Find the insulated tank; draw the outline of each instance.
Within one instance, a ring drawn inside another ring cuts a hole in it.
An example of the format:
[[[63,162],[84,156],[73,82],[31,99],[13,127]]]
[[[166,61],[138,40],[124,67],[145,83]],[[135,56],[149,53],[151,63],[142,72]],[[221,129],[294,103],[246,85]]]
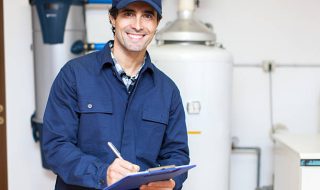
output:
[[[36,111],[33,119],[35,122],[42,123],[43,121],[44,110],[52,83],[57,74],[65,63],[71,59],[80,55],[72,54],[70,50],[73,43],[78,40],[85,40],[85,35],[84,8],[82,4],[71,4],[67,15],[65,27],[63,28],[64,36],[62,36],[62,41],[59,40],[46,42],[40,22],[39,18],[44,17],[48,18],[53,17],[58,17],[58,13],[49,12],[50,8],[54,10],[64,6],[58,1],[55,3],[53,2],[42,5],[46,9],[47,13],[40,15],[36,5],[32,6],[33,30],[33,46],[35,70],[36,105]]]
[[[184,185],[184,190],[193,190],[197,189],[214,190],[229,190],[229,173],[231,146],[230,130],[231,120],[231,100],[232,78],[232,68],[233,60],[230,53],[220,46],[215,44],[216,38],[214,33],[204,24],[193,18],[194,6],[194,0],[181,0],[179,6],[178,19],[172,23],[170,23],[156,35],[157,45],[150,47],[149,50],[151,57],[156,66],[170,77],[177,85],[180,91],[185,109],[191,163],[197,165],[197,167],[189,171],[188,178]]]
[[[85,30],[84,8],[82,0],[31,0],[32,12],[33,44],[32,46],[34,55],[35,79],[36,110],[32,117],[31,121],[33,129],[33,135],[35,140],[38,141],[40,137],[43,121],[44,112],[50,89],[54,79],[64,64],[71,59],[79,55],[71,54],[71,47],[74,42],[79,40],[84,41],[86,28]],[[44,161],[42,166],[46,167],[46,163]]]

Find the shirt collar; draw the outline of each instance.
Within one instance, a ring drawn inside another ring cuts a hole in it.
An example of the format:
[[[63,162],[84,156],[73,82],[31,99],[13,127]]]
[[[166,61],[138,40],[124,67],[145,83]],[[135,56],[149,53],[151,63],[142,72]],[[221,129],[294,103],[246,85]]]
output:
[[[101,69],[105,68],[103,67],[109,65],[110,66],[114,65],[114,63],[113,59],[111,55],[111,52],[110,43],[113,43],[113,40],[110,40],[104,47],[100,52],[99,50],[97,57],[98,55],[99,67]],[[142,68],[141,72],[144,72],[145,70],[149,70],[153,72],[154,72],[155,69],[153,64],[152,63],[148,52],[146,52],[145,63],[144,67]]]

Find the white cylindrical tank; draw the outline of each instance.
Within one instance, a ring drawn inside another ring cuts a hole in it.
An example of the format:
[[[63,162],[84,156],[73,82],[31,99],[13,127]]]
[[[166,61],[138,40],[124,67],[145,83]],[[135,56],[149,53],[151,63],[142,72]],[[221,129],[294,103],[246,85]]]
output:
[[[31,119],[31,123],[33,130],[33,136],[35,141],[41,140],[42,127],[43,123],[43,118],[48,97],[51,86],[56,76],[64,64],[71,59],[77,56],[71,52],[71,48],[74,42],[81,40],[84,41],[86,32],[85,25],[83,0],[69,0],[69,1],[53,0],[49,1],[45,0],[31,0],[32,10],[33,45],[35,76],[35,95],[36,109]],[[46,161],[42,158],[43,167],[48,168]]]
[[[231,150],[230,131],[231,112],[230,114],[231,100],[232,68],[232,56],[225,50],[217,47],[201,45],[188,45],[171,44],[153,47],[149,50],[152,58],[156,66],[167,74],[179,87],[186,113],[186,120],[188,133],[191,163],[198,166],[189,172],[188,179],[184,185],[184,190],[205,189],[211,189],[228,190],[229,184],[229,159]]]
[[[44,111],[51,86],[54,79],[64,64],[71,59],[76,57],[79,55],[72,54],[71,50],[72,44],[76,41],[80,40],[84,41],[85,37],[85,30],[84,11],[84,7],[79,5],[70,6],[70,8],[66,22],[64,33],[64,39],[63,43],[56,43],[52,44],[44,43],[43,38],[43,32],[40,27],[39,16],[37,10],[35,6],[32,7],[33,29],[33,49],[34,53],[35,73],[36,101],[36,111],[33,120],[38,123],[42,123],[43,119]]]
[[[158,68],[165,72],[177,85],[180,91],[186,114],[186,119],[190,152],[191,163],[198,166],[189,172],[188,178],[184,185],[184,190],[211,190],[215,189],[220,190],[229,190],[229,173],[231,146],[230,130],[231,120],[231,100],[232,78],[232,68],[233,60],[231,54],[220,46],[216,45],[216,35],[214,34],[210,25],[206,25],[195,19],[193,15],[195,2],[194,0],[180,0],[179,4],[178,19],[171,23],[167,24],[165,28],[159,31],[156,37],[157,45],[151,47],[149,50],[152,60]]]

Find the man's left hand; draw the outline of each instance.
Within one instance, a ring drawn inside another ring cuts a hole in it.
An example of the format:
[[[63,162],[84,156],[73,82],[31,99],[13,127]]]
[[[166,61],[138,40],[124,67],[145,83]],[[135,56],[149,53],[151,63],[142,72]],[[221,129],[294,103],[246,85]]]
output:
[[[140,188],[140,190],[173,190],[173,189],[175,186],[175,181],[171,179],[170,180],[164,181],[162,181],[152,182],[146,185],[142,185]]]

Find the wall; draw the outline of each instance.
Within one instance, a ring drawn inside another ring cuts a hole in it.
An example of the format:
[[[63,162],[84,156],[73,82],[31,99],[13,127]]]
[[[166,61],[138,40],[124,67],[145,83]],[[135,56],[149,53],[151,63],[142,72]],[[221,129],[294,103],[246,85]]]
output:
[[[270,137],[271,127],[280,122],[288,127],[290,131],[304,133],[314,133],[319,131],[320,121],[320,56],[319,52],[320,46],[320,26],[320,13],[316,10],[320,5],[320,1],[314,0],[263,0],[259,1],[249,0],[201,0],[200,7],[196,13],[200,20],[213,24],[219,42],[232,52],[235,58],[234,75],[233,122],[232,135],[238,137],[239,141],[238,146],[260,146],[262,150],[262,172],[261,186],[272,184],[272,151],[273,143]],[[33,59],[31,48],[32,39],[31,22],[31,11],[27,0],[4,0],[6,76],[7,118],[9,189],[14,190],[53,189],[54,177],[52,173],[41,168],[38,144],[34,143],[31,134],[30,117],[35,108],[34,101]],[[231,159],[231,175],[230,184],[231,190],[250,190],[255,188],[256,168],[255,164],[256,158],[252,152],[233,152]],[[105,7],[88,7],[87,14],[88,40],[92,42],[104,42],[110,39],[111,35]],[[176,19],[176,7],[177,0],[163,0],[164,8],[164,17],[159,27],[162,27],[167,21]],[[261,66],[263,60],[273,60],[277,65],[273,73],[264,72]]]
[[[32,41],[31,20],[31,11],[27,0],[4,0],[5,46],[6,98],[7,108],[7,134],[8,166],[8,170],[9,190],[17,190],[21,189],[28,190],[40,189],[44,190],[49,189],[53,189],[53,182],[54,175],[50,172],[42,169],[41,165],[39,148],[38,144],[33,141],[30,123],[30,117],[34,111],[35,107],[33,71],[33,58],[31,48]]]

